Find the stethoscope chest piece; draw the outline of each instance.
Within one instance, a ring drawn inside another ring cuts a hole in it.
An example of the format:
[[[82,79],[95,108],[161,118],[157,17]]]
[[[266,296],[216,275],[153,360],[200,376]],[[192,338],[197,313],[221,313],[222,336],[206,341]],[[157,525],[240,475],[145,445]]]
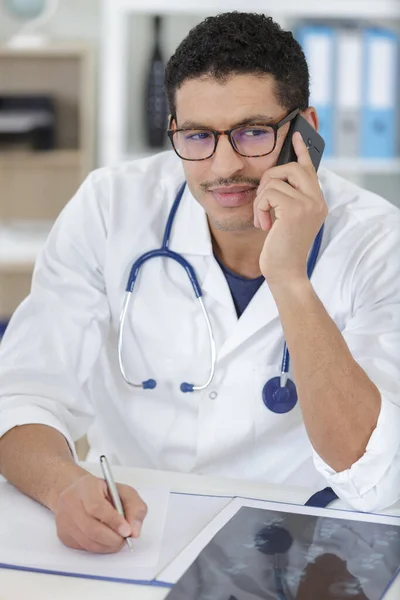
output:
[[[264,387],[262,393],[263,402],[268,409],[277,414],[283,414],[291,411],[295,406],[297,402],[297,396],[296,387],[290,379],[287,380],[285,386],[281,386],[281,377],[274,377],[267,382]]]

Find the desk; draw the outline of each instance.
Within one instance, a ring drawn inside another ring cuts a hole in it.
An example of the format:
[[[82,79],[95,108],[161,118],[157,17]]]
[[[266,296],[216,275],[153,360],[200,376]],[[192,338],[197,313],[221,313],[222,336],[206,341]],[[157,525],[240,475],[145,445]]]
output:
[[[0,600],[92,600],[108,600],[113,597],[122,600],[161,600],[168,595],[168,589],[74,578],[0,569]],[[282,502],[304,503],[312,493],[306,488],[256,484],[249,482],[189,474],[162,472],[135,468],[113,467],[116,480],[133,486],[150,487],[158,486],[168,488],[172,491],[205,494],[242,496]],[[398,600],[400,596],[400,576],[397,583],[384,600]],[[97,476],[101,476],[100,467],[96,464],[82,462],[82,466]],[[385,513],[400,516],[400,502]],[[340,508],[346,507],[340,500],[331,505]]]

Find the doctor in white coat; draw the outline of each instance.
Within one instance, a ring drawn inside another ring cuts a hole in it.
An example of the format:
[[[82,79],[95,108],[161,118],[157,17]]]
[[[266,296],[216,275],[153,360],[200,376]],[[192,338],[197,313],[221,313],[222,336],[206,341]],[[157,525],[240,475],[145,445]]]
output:
[[[132,487],[118,486],[127,516],[120,517],[109,502],[104,483],[74,463],[74,442],[87,432],[93,459],[105,452],[112,463],[248,479],[252,481],[307,486],[316,490],[329,486],[355,509],[373,511],[390,505],[400,498],[400,221],[398,209],[376,195],[356,187],[321,167],[317,175],[301,135],[292,137],[298,162],[275,166],[296,109],[317,130],[317,111],[308,105],[308,70],[302,50],[291,35],[263,15],[228,13],[205,20],[189,33],[167,65],[166,86],[171,112],[170,135],[175,151],[93,172],[60,215],[37,262],[30,295],[15,312],[0,349],[0,471],[10,482],[54,511],[60,539],[68,545],[97,552],[117,551],[127,535],[138,536],[147,509]],[[138,274],[120,335],[120,318],[132,265],[143,254],[161,247],[171,207],[186,180],[187,184],[171,227],[168,248],[191,263],[201,288],[205,314],[197,300],[187,273],[176,260],[155,257],[144,264]],[[297,388],[298,402],[282,411],[264,403],[265,382],[280,377],[285,340],[290,354],[289,378]],[[322,242],[311,281],[307,274],[307,261],[316,236],[325,222]],[[209,335],[206,313],[215,342],[215,370]]]

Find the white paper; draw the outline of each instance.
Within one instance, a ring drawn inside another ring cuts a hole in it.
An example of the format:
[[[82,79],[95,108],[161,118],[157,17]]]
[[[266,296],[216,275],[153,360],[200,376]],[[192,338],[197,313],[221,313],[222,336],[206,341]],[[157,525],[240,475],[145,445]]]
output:
[[[137,488],[138,492],[147,504],[149,510],[143,526],[141,537],[137,540],[133,540],[134,549],[131,553],[126,545],[116,554],[105,555],[93,554],[65,547],[57,538],[54,517],[50,511],[19,492],[0,478],[0,563],[28,568],[69,573],[84,576],[90,575],[117,579],[149,581],[155,578],[204,528],[231,500],[231,498],[185,494],[170,494],[164,489],[153,489]]]
[[[231,502],[231,498],[212,496],[206,496],[186,494],[177,494],[171,493],[164,538],[158,571],[158,573],[164,569],[204,528]],[[156,579],[169,582],[158,575]]]
[[[132,541],[135,549],[131,552],[126,544],[117,554],[99,555],[66,547],[57,537],[54,516],[49,510],[19,492],[9,484],[3,483],[0,486],[0,563],[53,571],[122,579],[152,579],[157,572],[169,500],[169,491],[164,489],[141,489],[137,490],[148,506],[148,514],[144,522],[140,538]]]

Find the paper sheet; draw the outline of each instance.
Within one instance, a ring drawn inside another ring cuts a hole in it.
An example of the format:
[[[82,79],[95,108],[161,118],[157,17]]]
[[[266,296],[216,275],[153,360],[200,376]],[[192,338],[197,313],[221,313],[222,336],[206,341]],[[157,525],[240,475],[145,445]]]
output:
[[[135,549],[131,552],[125,544],[118,554],[100,555],[65,547],[57,537],[54,516],[49,510],[19,492],[10,484],[0,483],[0,563],[38,569],[129,580],[140,579],[152,579],[157,572],[169,500],[169,491],[164,489],[141,489],[137,490],[148,506],[148,515],[145,520],[140,538],[133,541]]]
[[[24,495],[0,478],[0,564],[18,566],[29,569],[37,569],[54,572],[123,580],[132,582],[137,581],[148,582],[154,579],[203,529],[224,508],[229,504],[232,498],[181,494],[170,494],[164,489],[154,489],[136,488],[147,504],[149,509],[139,540],[134,540],[134,551],[130,552],[125,545],[116,555],[90,554],[86,552],[67,548],[57,539],[54,517],[50,511]]]

